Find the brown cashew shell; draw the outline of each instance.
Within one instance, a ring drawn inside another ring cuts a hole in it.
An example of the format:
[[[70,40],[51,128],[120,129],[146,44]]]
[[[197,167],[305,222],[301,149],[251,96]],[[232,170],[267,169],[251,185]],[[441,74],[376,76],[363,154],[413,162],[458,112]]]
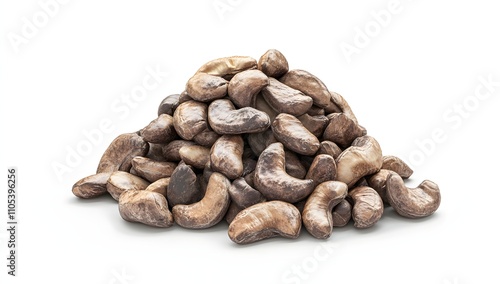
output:
[[[275,138],[279,141],[287,148],[299,154],[306,155],[314,155],[318,150],[320,146],[320,142],[316,136],[307,130],[297,118],[292,115],[284,113],[280,113],[276,118],[271,125]]]
[[[300,91],[313,99],[314,104],[320,107],[326,107],[329,105],[331,96],[330,93],[325,85],[320,79],[308,72],[303,70],[295,69],[297,70],[291,70],[281,77],[280,81],[286,85],[292,88]]]
[[[212,129],[217,133],[222,135],[227,134],[236,134],[253,133],[265,131],[270,125],[270,121],[269,117],[266,113],[250,107],[247,107],[236,109],[230,100],[224,99],[220,99],[212,102],[208,109],[208,120]]]
[[[119,211],[122,218],[127,221],[132,222],[139,222],[150,226],[166,228],[173,225],[173,216],[169,210],[167,201],[165,197],[159,193],[141,190],[130,190],[121,194],[119,201]]]
[[[240,135],[223,135],[218,139],[212,147],[210,151],[210,165],[212,170],[221,173],[225,175],[230,179],[235,179],[239,177],[243,174],[243,162],[242,158],[244,145],[244,141]]]
[[[186,90],[190,97],[197,101],[204,102],[209,102],[218,99],[222,98],[227,95],[228,85],[228,81],[218,76],[211,75],[206,73],[197,73],[187,81]]]
[[[256,95],[261,91],[261,89],[268,85],[269,80],[267,76],[259,70],[246,70],[235,75],[230,81],[228,87],[228,95],[231,100],[236,106],[240,108],[245,107],[253,107],[255,102]]]
[[[269,78],[269,85],[262,89],[262,94],[267,103],[276,111],[279,113],[287,113],[295,116],[299,116],[304,114],[309,110],[313,103],[313,99],[310,97],[305,95],[301,92],[286,85],[273,78]]]
[[[100,160],[96,173],[120,171],[129,171],[132,166],[132,159],[136,156],[145,156],[149,150],[149,144],[140,136],[136,133],[129,133],[125,134],[122,134],[114,139],[105,151]]]
[[[106,189],[107,182],[112,172],[108,172],[106,173],[102,173],[91,175],[87,177],[81,179],[74,184],[72,188],[72,191],[75,196],[86,199],[90,198],[94,198],[103,195],[107,193],[107,187]]]
[[[404,179],[406,179],[410,177],[413,173],[413,171],[408,164],[407,164],[401,159],[395,156],[383,156],[382,159],[383,163],[381,168],[384,169],[390,170],[397,173],[398,174]]]
[[[173,116],[174,122],[174,127],[179,136],[186,140],[192,140],[195,136],[203,131],[208,128],[207,115],[207,105],[204,103],[196,101],[187,101],[179,105],[175,111]]]
[[[354,222],[354,226],[357,228],[368,228],[374,225],[381,217],[383,213],[384,209],[383,202],[377,192],[372,188],[365,186],[361,186],[353,189],[349,191],[349,196],[353,203],[352,210],[352,218]]]
[[[261,56],[258,62],[258,69],[262,71],[265,74],[270,77],[278,78],[288,72],[289,68],[288,62],[283,54],[279,51],[275,49],[271,49]]]

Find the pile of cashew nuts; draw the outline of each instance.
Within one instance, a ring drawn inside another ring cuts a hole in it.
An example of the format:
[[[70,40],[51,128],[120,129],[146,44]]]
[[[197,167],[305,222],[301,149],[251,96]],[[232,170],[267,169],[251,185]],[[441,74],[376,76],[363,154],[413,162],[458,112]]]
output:
[[[381,218],[385,207],[392,206],[399,215],[409,218],[421,218],[433,214],[440,205],[440,190],[434,182],[425,179],[417,188],[407,188],[404,180],[410,177],[414,171],[403,161],[396,156],[383,156],[379,143],[360,125],[348,104],[340,94],[329,91],[321,80],[305,70],[289,70],[288,62],[281,52],[272,49],[267,51],[258,61],[250,57],[236,56],[216,59],[204,64],[188,81],[182,94],[168,95],[160,104],[157,117],[140,131],[120,135],[113,140],[101,158],[96,173],[76,182],[71,191],[80,198],[93,198],[107,194],[118,201],[120,215],[125,220],[167,229],[175,223],[184,228],[197,229],[210,228],[225,219],[229,225],[228,234],[230,239],[239,244],[246,244],[273,237],[297,238],[303,225],[312,236],[321,239],[329,238],[334,227],[346,226],[352,219],[355,228],[369,228]]]

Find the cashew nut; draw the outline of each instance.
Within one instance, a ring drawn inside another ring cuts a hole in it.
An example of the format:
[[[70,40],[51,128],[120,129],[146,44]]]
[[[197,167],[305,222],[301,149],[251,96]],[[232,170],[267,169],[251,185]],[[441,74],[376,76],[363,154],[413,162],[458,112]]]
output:
[[[261,56],[258,62],[258,69],[270,77],[278,78],[288,72],[289,68],[288,63],[284,55],[279,51],[275,49],[271,49]]]
[[[269,85],[263,88],[262,91],[263,96],[266,101],[273,109],[279,113],[287,113],[296,116],[300,116],[307,112],[313,103],[313,99],[310,97],[305,95],[301,92],[286,85],[273,78],[269,78]]]
[[[230,179],[235,179],[241,176],[243,172],[243,164],[242,157],[244,145],[244,141],[240,135],[223,135],[215,142],[210,151],[210,165],[212,170],[219,172],[225,175]]]
[[[121,194],[126,191],[131,190],[143,190],[147,188],[150,184],[150,183],[143,179],[135,175],[131,174],[127,172],[120,171],[116,171],[111,174],[109,178],[106,186],[107,190],[114,199],[118,201]]]
[[[212,75],[219,76],[229,80],[232,76],[240,72],[251,69],[256,69],[257,63],[255,59],[251,57],[245,56],[230,56],[232,57],[227,57],[215,59],[208,62],[201,66],[196,73],[206,73]]]
[[[352,218],[354,221],[354,226],[357,228],[367,228],[373,226],[381,217],[383,213],[384,209],[383,202],[377,192],[372,188],[365,186],[361,186],[353,189],[349,191],[349,197],[352,201],[353,204],[352,209]]]
[[[162,150],[163,155],[168,161],[177,162],[181,161],[180,150],[182,147],[186,146],[195,145],[195,143],[191,141],[183,140],[175,140],[162,147],[164,148]]]
[[[132,168],[131,160],[136,156],[144,156],[148,153],[149,145],[143,138],[136,133],[129,133],[125,134],[122,134],[114,139],[105,151],[100,160],[96,173],[120,171],[128,171]]]
[[[219,134],[237,134],[261,132],[266,130],[270,125],[270,121],[269,117],[266,113],[250,107],[247,107],[236,109],[229,99],[220,99],[212,102],[208,109],[208,120],[213,130]]]
[[[314,104],[320,107],[326,107],[329,105],[331,96],[326,86],[320,79],[308,72],[303,70],[291,70],[279,79],[280,81],[286,85],[301,92],[305,94],[313,99]]]
[[[97,197],[103,195],[107,193],[107,187],[106,189],[107,182],[112,172],[108,172],[106,173],[101,173],[92,175],[81,179],[74,184],[72,188],[72,191],[75,196],[86,199],[91,198]]]
[[[190,97],[197,101],[203,102],[207,102],[222,98],[227,94],[228,85],[228,81],[220,77],[204,73],[197,73],[187,81],[186,90]]]
[[[228,95],[231,100],[234,104],[240,108],[245,107],[251,107],[254,105],[256,96],[261,90],[264,87],[268,85],[268,78],[262,71],[258,70],[248,70],[237,74],[233,77],[229,83],[228,88]]]
[[[342,149],[335,144],[334,142],[326,140],[325,140],[320,143],[320,147],[317,153],[318,154],[326,154],[330,155],[335,159],[342,153]]]
[[[158,117],[162,114],[167,114],[172,116],[175,110],[179,104],[179,100],[180,94],[173,94],[164,98],[161,102],[158,108]]]
[[[132,166],[136,173],[141,177],[142,177],[150,182],[154,182],[159,179],[171,176],[173,172],[177,165],[176,163],[170,162],[162,162],[153,160],[149,158],[137,156],[132,159]]]
[[[199,201],[203,196],[203,192],[200,188],[196,175],[191,166],[187,165],[183,163],[179,163],[179,164],[171,175],[171,179],[167,189],[167,199],[170,206],[174,206],[178,204],[190,204]]]
[[[399,158],[395,156],[383,156],[382,159],[383,163],[381,168],[384,169],[390,170],[397,173],[398,174],[404,179],[406,179],[410,177],[413,173],[413,171],[404,161]]]
[[[336,113],[328,115],[329,121],[324,132],[323,137],[325,139],[333,142],[343,148],[349,147],[354,140],[358,137],[363,136],[364,129],[359,126],[359,125],[346,115],[343,113]]]
[[[246,208],[258,203],[265,201],[265,199],[261,193],[253,188],[246,182],[244,178],[241,177],[233,181],[229,189],[229,193],[232,201],[242,208]]]
[[[186,140],[192,140],[196,135],[200,133],[208,127],[207,120],[207,105],[204,103],[196,101],[186,101],[188,102],[181,103],[176,109],[173,116],[175,129],[179,136]]]
[[[343,199],[340,203],[333,208],[332,217],[332,221],[333,227],[342,227],[346,225],[347,225],[351,218],[352,211],[352,207],[350,203],[345,199]]]
[[[156,192],[161,194],[166,197],[167,196],[167,192],[168,186],[170,182],[170,177],[166,177],[168,178],[162,178],[152,183],[145,189],[143,190],[147,191]]]
[[[173,121],[173,117],[167,114],[161,114],[140,131],[140,135],[144,138],[145,141],[152,143],[167,143],[177,138],[177,134],[175,130]]]
[[[329,120],[326,116],[322,115],[318,115],[312,116],[306,113],[301,116],[298,117],[298,118],[305,128],[310,132],[317,137],[321,137],[323,133],[329,121]]]
[[[322,183],[327,181],[331,181],[335,180],[337,171],[337,167],[335,161],[332,156],[325,154],[320,154],[315,157],[309,169],[305,178],[313,180],[315,186]]]
[[[169,210],[167,201],[165,197],[159,193],[142,190],[128,190],[121,195],[119,201],[119,213],[124,220],[132,222],[139,222],[150,226],[166,228],[173,225],[173,216]]]
[[[320,143],[317,137],[307,130],[297,118],[292,115],[284,113],[281,113],[276,117],[271,126],[275,137],[279,141],[287,148],[299,154],[306,155],[314,155],[318,150],[320,146]]]
[[[187,164],[199,169],[204,169],[206,164],[210,159],[210,148],[205,147],[197,145],[187,145],[180,148],[179,153],[182,160]]]

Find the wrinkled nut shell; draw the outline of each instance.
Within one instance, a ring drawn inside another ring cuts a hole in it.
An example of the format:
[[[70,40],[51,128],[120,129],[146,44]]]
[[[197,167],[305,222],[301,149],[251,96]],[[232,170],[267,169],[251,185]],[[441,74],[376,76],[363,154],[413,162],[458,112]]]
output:
[[[211,75],[204,73],[197,73],[187,81],[186,90],[190,97],[197,101],[204,102],[208,102],[216,99],[223,98],[227,93],[228,85],[228,81],[220,77]]]
[[[180,150],[182,147],[187,146],[195,145],[195,143],[191,141],[181,140],[175,140],[162,147],[162,151],[163,155],[168,161],[177,162],[181,161]]]
[[[150,183],[143,179],[127,172],[120,171],[116,171],[111,174],[108,180],[107,185],[107,190],[114,199],[118,201],[121,194],[126,191],[131,190],[143,190],[147,188],[150,184]]]
[[[170,178],[162,178],[150,184],[145,190],[146,191],[156,192],[161,194],[166,197],[167,195],[167,189],[170,182]]]
[[[246,182],[244,178],[239,178],[234,180],[229,189],[229,193],[231,197],[232,202],[236,203],[240,208],[246,208],[265,200],[261,193],[253,188]]]
[[[228,95],[232,102],[237,106],[241,108],[244,107],[250,107],[254,105],[255,97],[261,90],[264,87],[268,85],[268,77],[263,73],[259,70],[248,70],[237,74],[233,77],[229,83],[228,88]]]
[[[168,209],[167,201],[164,196],[159,193],[141,190],[130,190],[121,194],[119,201],[119,211],[122,218],[127,221],[143,223],[150,226],[166,228],[173,225],[173,217],[171,213]]]
[[[227,134],[236,134],[253,133],[265,131],[270,125],[270,120],[267,114],[254,108],[248,107],[241,108],[236,110],[230,100],[224,99],[216,100],[211,103],[208,109],[208,118],[211,128],[217,133],[222,135]]]
[[[135,157],[132,161],[132,165],[137,174],[150,182],[154,182],[162,178],[170,177],[178,164],[171,162],[163,162],[157,161],[144,157]]]
[[[198,201],[202,198],[203,194],[202,190],[200,188],[197,177],[192,168],[192,167],[185,164],[179,164],[176,168],[172,174],[170,182],[167,189],[167,199],[170,206],[174,206],[178,204],[191,204]]]
[[[196,135],[200,133],[208,127],[207,120],[207,105],[201,102],[193,101],[188,101],[179,105],[175,111],[173,116],[175,129],[179,136],[186,140],[192,140]]]
[[[168,96],[163,99],[158,108],[158,117],[162,114],[167,114],[172,116],[175,110],[179,104],[179,100],[180,94],[174,94]]]
[[[323,137],[325,139],[333,142],[343,148],[348,148],[355,139],[364,135],[363,129],[356,123],[346,115],[342,113],[337,113],[329,115],[329,122],[324,132]]]
[[[75,196],[86,199],[90,198],[94,198],[103,195],[107,193],[107,187],[106,189],[107,182],[111,174],[110,172],[106,173],[102,173],[96,174],[83,178],[75,183],[72,188],[72,191]]]
[[[339,204],[334,207],[332,214],[332,223],[334,227],[342,227],[348,224],[351,218],[352,211],[352,207],[350,203],[346,200],[344,198]]]
[[[210,61],[201,66],[196,73],[206,73],[211,75],[218,76],[226,78],[236,74],[245,70],[253,69],[257,69],[257,63],[255,59],[251,57],[245,56],[231,56],[217,59]]]
[[[258,62],[258,69],[262,71],[265,74],[270,77],[278,78],[288,72],[289,68],[288,63],[284,55],[279,51],[275,49],[269,49],[266,53],[262,55]]]
[[[386,186],[387,179],[391,174],[396,172],[384,169],[381,169],[381,170],[369,177],[367,181],[368,185],[372,188],[377,191],[377,192],[383,200],[384,204],[389,205],[386,192],[387,187]]]
[[[187,145],[180,148],[179,153],[182,160],[187,164],[199,169],[204,169],[206,164],[210,159],[210,148],[205,147],[197,145]]]
[[[317,137],[307,130],[297,118],[289,114],[283,113],[278,115],[272,124],[272,130],[276,139],[282,143],[287,148],[299,154],[306,155],[314,155],[318,150],[320,146],[320,143]]]
[[[240,135],[222,135],[216,142],[212,147],[210,153],[210,161],[211,169],[215,171],[219,172],[225,175],[231,179],[235,179],[239,177],[243,174],[243,162],[242,158],[244,145],[244,141]]]
[[[331,96],[330,93],[325,85],[320,79],[308,72],[303,70],[291,70],[279,79],[280,81],[286,85],[292,88],[300,91],[313,99],[314,104],[320,107],[326,107],[329,105]]]
[[[269,85],[263,88],[262,91],[263,96],[266,101],[273,109],[279,113],[287,113],[295,116],[299,116],[304,114],[312,107],[313,101],[311,97],[305,95],[301,92],[295,89],[291,88],[284,84],[273,78],[269,78]]]
[[[143,138],[136,133],[129,133],[125,134],[122,134],[113,140],[104,153],[101,158],[96,173],[120,171],[129,171],[132,166],[131,161],[136,156],[144,156],[148,153],[149,145]]]
[[[144,138],[145,141],[152,143],[167,143],[173,140],[177,137],[174,126],[173,117],[167,114],[162,114],[152,121],[145,127],[140,131],[140,135]]]
[[[349,196],[353,202],[352,211],[352,218],[354,221],[354,226],[357,228],[368,228],[374,225],[381,217],[383,213],[384,209],[382,200],[378,194],[375,190],[369,187],[365,186],[353,188],[349,193]]]
[[[324,154],[318,154],[314,159],[311,165],[305,178],[313,180],[315,185],[328,181],[332,181],[335,180],[336,176],[337,169],[335,161],[332,156]]]
[[[413,171],[404,161],[399,158],[395,156],[383,156],[382,161],[383,159],[382,167],[380,168],[390,170],[397,173],[398,174],[404,179],[406,179],[410,177],[413,173]]]

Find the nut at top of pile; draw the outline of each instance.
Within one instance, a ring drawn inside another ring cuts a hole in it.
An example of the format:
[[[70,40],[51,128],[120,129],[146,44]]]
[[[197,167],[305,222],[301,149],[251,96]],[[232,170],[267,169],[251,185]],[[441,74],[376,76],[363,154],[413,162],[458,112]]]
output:
[[[94,198],[108,193],[119,202],[119,212],[124,220],[165,228],[175,224],[192,230],[212,227],[224,219],[229,223],[228,234],[230,239],[239,244],[245,244],[273,237],[297,238],[303,225],[312,236],[321,239],[329,238],[334,228],[344,226],[352,220],[355,228],[369,228],[380,220],[386,206],[392,206],[399,215],[409,218],[421,218],[433,214],[439,207],[441,198],[439,188],[433,181],[425,180],[417,188],[408,188],[403,181],[413,174],[412,169],[398,157],[382,155],[381,147],[375,138],[367,135],[367,130],[361,126],[349,105],[340,94],[330,91],[322,81],[311,73],[299,69],[289,70],[288,62],[281,52],[271,48],[258,60],[245,56],[235,56],[216,59],[206,63],[189,79],[182,93],[168,96],[159,104],[157,117],[138,132],[122,134],[112,141],[100,160],[96,174],[83,178],[74,184],[72,193],[81,198]]]

